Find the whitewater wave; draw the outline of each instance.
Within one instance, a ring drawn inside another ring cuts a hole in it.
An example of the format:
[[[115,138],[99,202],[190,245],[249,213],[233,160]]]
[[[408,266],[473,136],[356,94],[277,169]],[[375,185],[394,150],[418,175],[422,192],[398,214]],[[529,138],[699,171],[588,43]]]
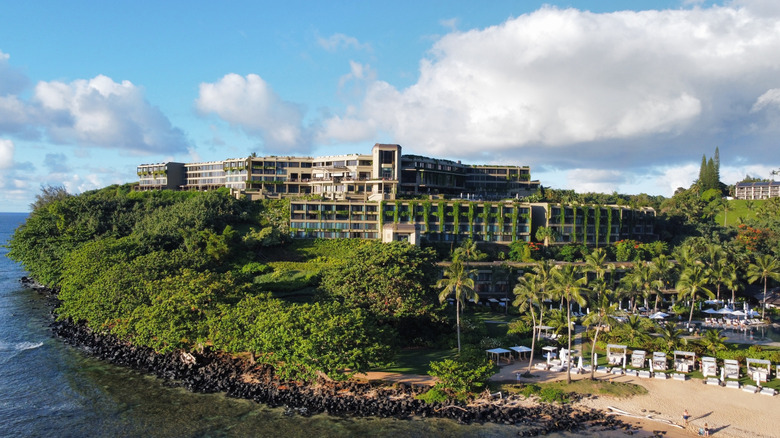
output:
[[[43,342],[30,342],[8,343],[0,341],[0,351],[21,351],[33,349],[41,347],[43,344]]]

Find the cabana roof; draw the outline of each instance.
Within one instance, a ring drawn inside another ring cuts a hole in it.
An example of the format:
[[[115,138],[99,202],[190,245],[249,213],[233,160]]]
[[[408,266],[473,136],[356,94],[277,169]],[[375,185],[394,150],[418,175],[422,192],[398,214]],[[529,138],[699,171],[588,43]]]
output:
[[[628,346],[624,345],[612,344],[608,344],[607,347],[607,349],[611,349],[620,350],[618,349],[626,350]]]
[[[769,360],[761,359],[757,359],[747,358],[746,361],[747,366],[756,365],[764,365],[768,368],[771,367],[771,363]]]
[[[738,360],[734,359],[724,359],[724,364],[727,365],[733,365],[738,366],[739,363]]]
[[[486,350],[487,353],[496,354],[504,354],[511,353],[511,351],[503,348],[496,348],[492,349]]]
[[[653,355],[654,358],[666,358],[667,356],[665,352],[654,352]]]
[[[674,355],[677,356],[682,356],[695,358],[696,356],[697,355],[693,352],[679,351],[674,351]]]
[[[705,363],[715,363],[716,361],[717,360],[713,357],[702,357],[702,362]]]
[[[529,352],[533,350],[532,349],[528,347],[524,346],[514,346],[509,349],[519,353]]]

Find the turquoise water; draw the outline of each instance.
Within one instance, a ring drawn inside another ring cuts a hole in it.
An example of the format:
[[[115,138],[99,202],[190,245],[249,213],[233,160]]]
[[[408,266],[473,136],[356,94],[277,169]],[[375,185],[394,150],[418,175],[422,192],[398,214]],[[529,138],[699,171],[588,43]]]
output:
[[[34,291],[20,287],[18,279],[25,274],[22,268],[4,256],[8,250],[0,247],[0,437],[298,437],[343,436],[416,437],[439,436],[466,437],[496,437],[514,435],[521,429],[511,426],[487,425],[461,425],[449,420],[401,420],[366,418],[340,418],[322,415],[307,418],[285,416],[283,409],[271,409],[251,401],[231,399],[219,394],[193,394],[137,372],[98,361],[52,337],[48,329],[49,309],[43,297]],[[18,225],[24,221],[25,214],[0,213],[0,243],[4,244]]]

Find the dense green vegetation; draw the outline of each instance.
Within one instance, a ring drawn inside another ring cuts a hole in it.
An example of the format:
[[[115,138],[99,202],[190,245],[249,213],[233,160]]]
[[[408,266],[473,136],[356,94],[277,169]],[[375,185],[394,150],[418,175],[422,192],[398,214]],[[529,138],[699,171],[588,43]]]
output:
[[[313,241],[286,246],[285,220],[278,201],[252,202],[231,198],[226,191],[204,192],[131,192],[127,186],[114,186],[72,197],[59,190],[47,189],[39,198],[27,222],[17,229],[9,245],[11,257],[21,262],[34,278],[59,291],[58,317],[84,323],[94,330],[108,332],[134,343],[162,351],[212,348],[234,353],[249,353],[258,361],[274,365],[281,377],[312,380],[321,372],[336,380],[389,362],[397,346],[406,342],[389,319],[427,317],[417,325],[424,331],[433,319],[435,292],[429,287],[434,267],[431,254],[409,246],[360,241]],[[348,280],[354,257],[360,257],[362,267],[376,266],[377,273],[371,277],[354,273],[364,286],[361,292],[380,291],[385,294],[365,301],[363,294],[339,293],[336,285]],[[390,275],[381,275],[381,266],[391,260],[403,260]],[[394,278],[396,289],[390,289],[384,278]],[[381,300],[392,300],[395,309],[388,314],[389,303]],[[425,337],[408,329],[408,336]],[[322,282],[326,293],[318,292]]]
[[[689,344],[678,326],[653,324],[646,319],[630,317],[623,323],[616,322],[616,301],[621,300],[634,310],[642,306],[656,310],[668,308],[669,290],[677,292],[674,312],[688,320],[702,317],[696,304],[709,297],[744,299],[738,295],[748,287],[767,289],[780,279],[780,201],[725,201],[722,186],[708,188],[698,183],[671,198],[593,194],[579,195],[567,191],[543,190],[536,197],[552,202],[654,206],[658,211],[659,242],[622,241],[594,250],[580,243],[547,246],[518,240],[505,250],[469,241],[420,248],[402,243],[385,244],[357,239],[288,240],[289,203],[277,200],[254,202],[231,198],[227,192],[132,192],[128,186],[114,186],[72,197],[59,188],[44,188],[27,222],[18,229],[9,245],[11,258],[20,261],[35,279],[60,291],[58,315],[158,351],[214,349],[251,356],[256,361],[273,365],[282,378],[312,380],[322,373],[338,380],[370,368],[422,373],[427,369],[441,382],[425,399],[465,398],[480,390],[494,366],[486,360],[484,349],[523,344],[536,350],[545,345],[571,346],[573,320],[590,328],[585,334],[591,357],[609,342],[652,351],[671,351],[682,348],[723,358],[755,357],[780,362],[777,351],[740,348],[725,344],[716,330]],[[469,303],[469,298],[479,301],[472,262],[506,260],[535,263],[519,270],[506,264],[492,266],[494,282],[507,282],[515,295],[513,306],[502,315]],[[549,325],[560,336],[556,341],[540,339],[531,332],[536,325]],[[588,318],[575,317],[569,304],[591,308]],[[442,279],[435,262],[451,258]],[[543,230],[534,237],[541,242],[555,238]],[[702,178],[710,174],[710,163],[704,159]],[[554,266],[552,259],[582,264]],[[555,400],[561,395],[552,388],[547,396]],[[634,262],[619,268],[612,262]],[[452,297],[455,305],[443,304]]]

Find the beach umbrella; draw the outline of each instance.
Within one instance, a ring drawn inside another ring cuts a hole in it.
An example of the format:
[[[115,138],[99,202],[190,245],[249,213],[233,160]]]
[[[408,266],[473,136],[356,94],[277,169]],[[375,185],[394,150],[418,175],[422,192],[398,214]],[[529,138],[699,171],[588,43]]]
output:
[[[718,311],[712,308],[709,308],[705,310],[704,309],[703,313],[713,314],[717,314],[718,312]]]
[[[719,314],[732,314],[733,312],[733,311],[725,307],[720,309],[716,312]]]
[[[668,314],[662,312],[658,312],[648,317],[651,319],[663,319],[669,316]]]

